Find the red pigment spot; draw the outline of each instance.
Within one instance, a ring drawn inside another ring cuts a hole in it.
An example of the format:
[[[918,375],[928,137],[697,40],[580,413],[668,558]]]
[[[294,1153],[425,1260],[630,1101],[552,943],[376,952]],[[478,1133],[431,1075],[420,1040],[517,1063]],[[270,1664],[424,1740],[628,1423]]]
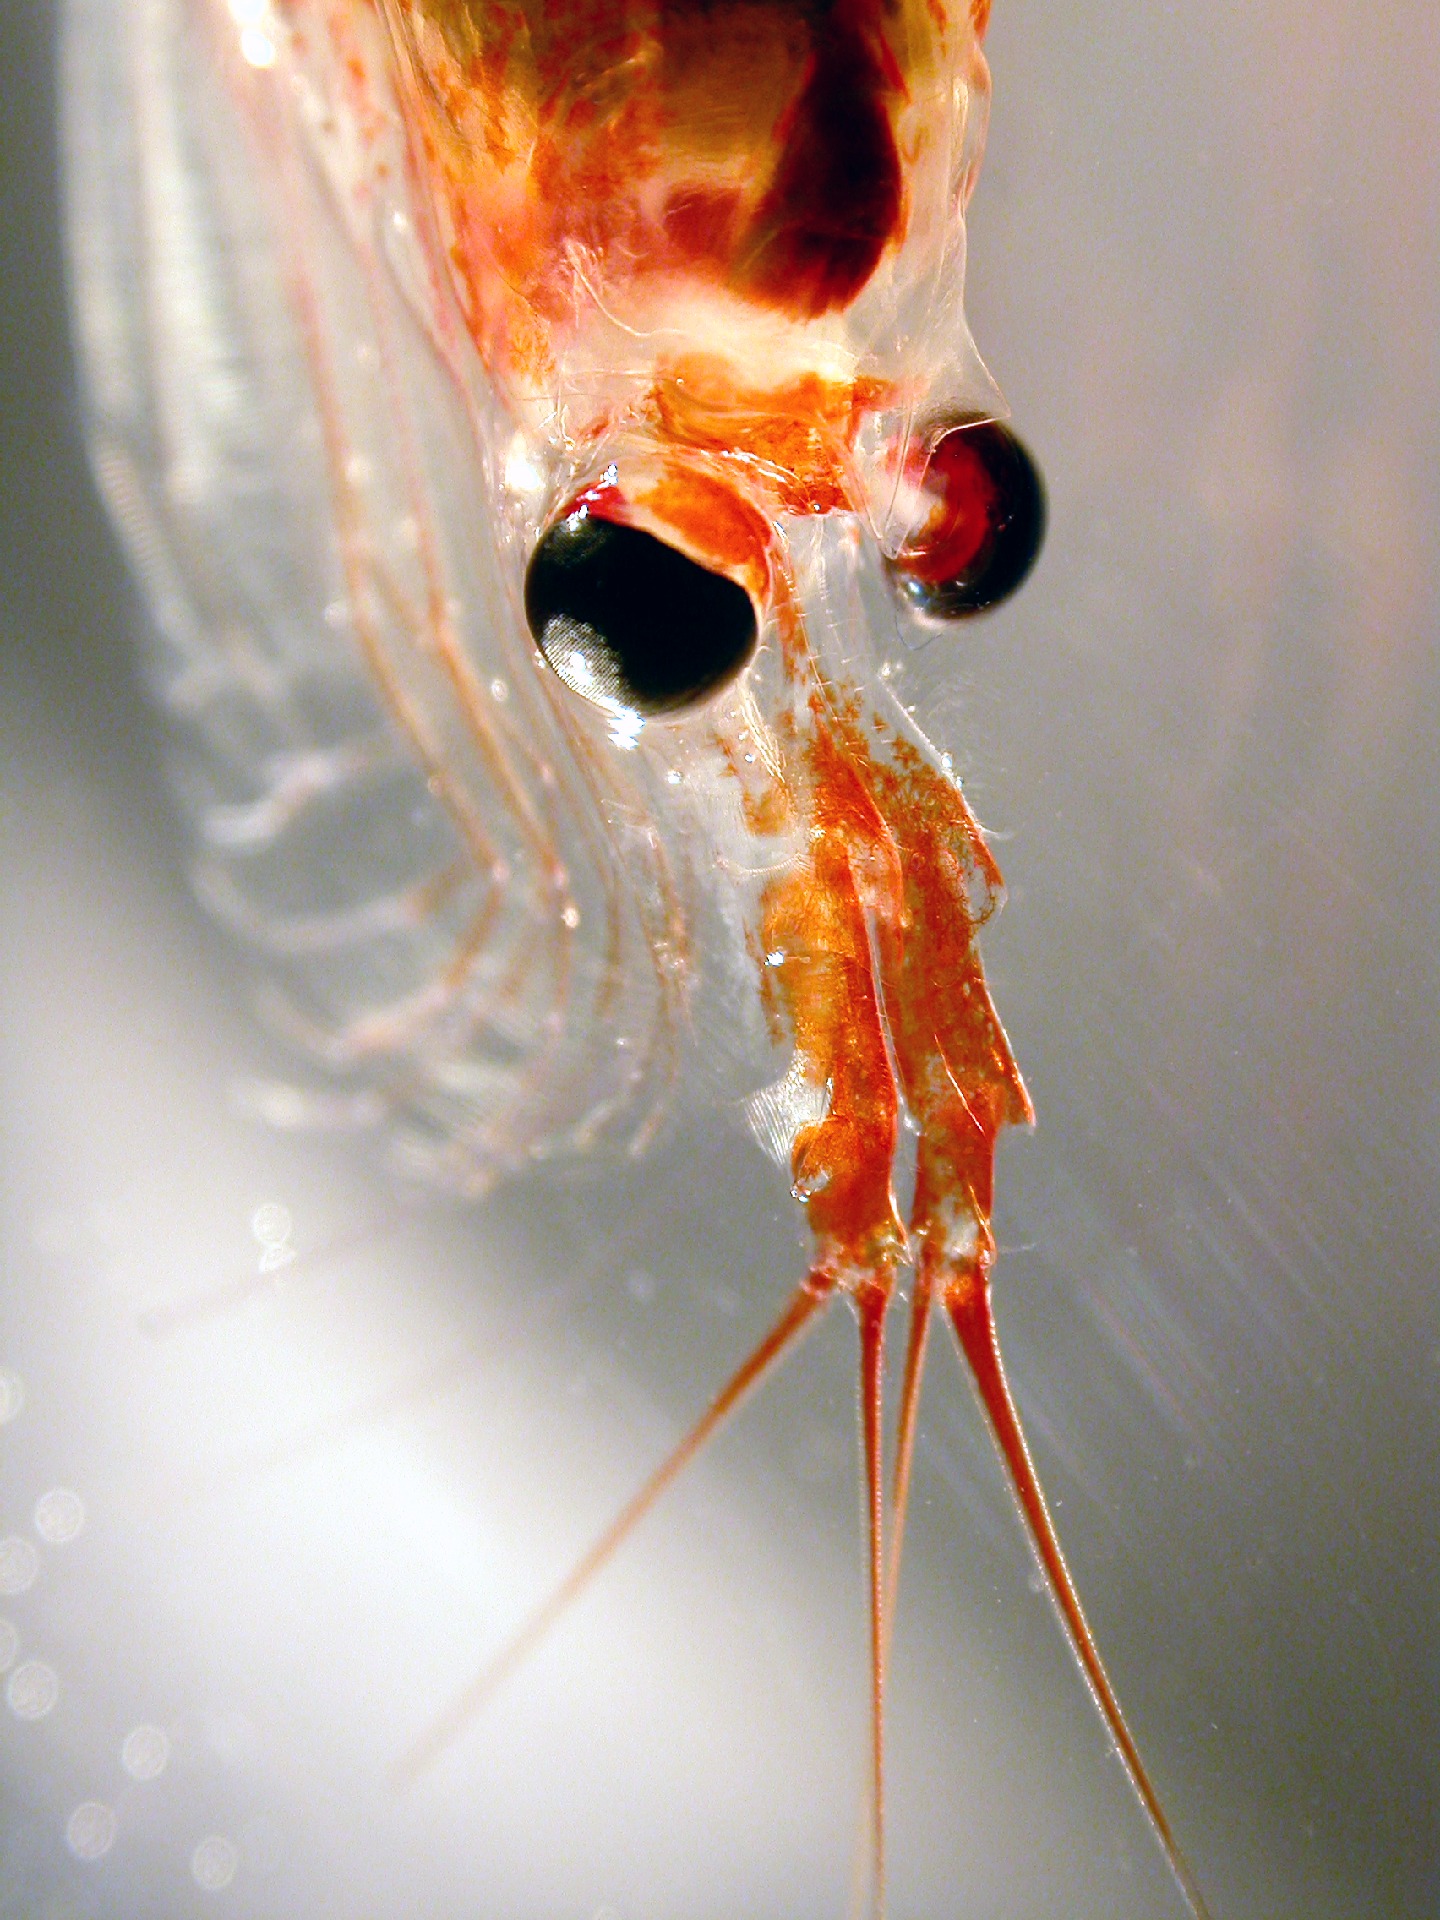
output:
[[[587,489],[573,499],[565,509],[565,516],[584,510],[603,520],[618,524],[631,524],[631,517],[625,496],[618,486],[607,481],[602,481]]]
[[[923,486],[935,503],[924,526],[898,557],[905,573],[925,582],[941,584],[963,577],[996,531],[1003,507],[1001,495],[978,443],[964,429],[946,434],[937,445],[925,470]]]

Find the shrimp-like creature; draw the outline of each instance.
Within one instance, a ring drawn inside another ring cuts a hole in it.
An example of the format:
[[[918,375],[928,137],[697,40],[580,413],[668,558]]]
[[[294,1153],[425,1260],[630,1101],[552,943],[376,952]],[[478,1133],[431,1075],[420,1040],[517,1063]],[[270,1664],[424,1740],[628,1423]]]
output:
[[[873,1900],[882,1903],[884,1681],[928,1333],[937,1310],[954,1330],[1077,1659],[1193,1915],[1205,1913],[1087,1628],[1005,1381],[991,1306],[993,1166],[998,1130],[1033,1118],[976,946],[1001,878],[957,782],[889,693],[867,635],[970,614],[1017,586],[1038,547],[1044,501],[964,324],[964,211],[982,152],[989,88],[979,0],[70,0],[70,222],[97,468],[156,612],[155,678],[185,730],[201,893],[260,959],[271,1016],[320,1069],[313,1092],[269,1092],[274,1115],[382,1125],[403,1162],[472,1189],[540,1156],[652,1133],[693,1023],[718,1036],[719,1066],[808,1216],[814,1257],[766,1337],[572,1574],[410,1757],[423,1765],[593,1577],[704,1442],[838,1296],[857,1310],[869,1545]],[[882,1412],[885,1324],[905,1274],[911,1314],[894,1457],[886,1480]],[[904,1119],[918,1135],[907,1206],[896,1195]]]

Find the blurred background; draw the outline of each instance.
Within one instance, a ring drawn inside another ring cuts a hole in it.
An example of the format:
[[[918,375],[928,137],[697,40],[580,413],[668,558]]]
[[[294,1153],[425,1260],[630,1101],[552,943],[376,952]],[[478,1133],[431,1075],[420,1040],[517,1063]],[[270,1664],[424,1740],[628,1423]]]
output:
[[[1003,4],[993,22],[993,135],[971,222],[970,317],[1051,489],[1050,547],[1015,605],[907,660],[908,698],[959,765],[1011,883],[986,959],[1041,1118],[1001,1161],[999,1309],[1013,1380],[1102,1651],[1217,1920],[1427,1920],[1440,1906],[1440,1046],[1437,545],[1440,41],[1420,0],[1225,0],[1204,9]],[[647,1164],[554,1172],[469,1209],[388,1189],[360,1149],[266,1133],[236,1109],[235,1085],[273,1063],[234,957],[190,901],[153,718],[131,665],[137,607],[87,477],[72,385],[56,197],[52,7],[6,0],[0,92],[0,1127],[0,1776],[0,1912],[38,1920],[432,1920],[686,1920],[844,1913],[863,1773],[866,1702],[850,1324],[837,1314],[673,1496],[599,1588],[415,1792],[396,1794],[388,1769],[455,1687],[577,1553],[769,1321],[804,1257],[791,1203],[732,1113],[678,1123]],[[898,1920],[1156,1920],[1182,1911],[1051,1617],[967,1390],[938,1348],[926,1408],[893,1681],[893,1911]]]

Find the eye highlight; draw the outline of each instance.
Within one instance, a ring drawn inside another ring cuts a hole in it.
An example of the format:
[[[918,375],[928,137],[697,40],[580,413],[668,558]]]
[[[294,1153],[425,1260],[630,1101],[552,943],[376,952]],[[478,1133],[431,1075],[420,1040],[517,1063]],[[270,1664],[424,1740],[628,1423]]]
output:
[[[921,613],[949,620],[971,617],[1005,600],[1020,586],[1032,568],[1043,541],[1047,515],[1044,489],[1037,465],[1018,437],[998,421],[958,425],[940,437],[925,466],[919,483],[932,504],[930,515],[916,534],[887,565],[898,592]]]
[[[571,689],[596,705],[654,715],[678,712],[695,705],[735,676],[753,653],[757,636],[756,611],[748,593],[734,581],[701,565],[649,532],[599,517],[583,505],[553,524],[538,542],[526,573],[525,608],[530,630],[546,662]]]

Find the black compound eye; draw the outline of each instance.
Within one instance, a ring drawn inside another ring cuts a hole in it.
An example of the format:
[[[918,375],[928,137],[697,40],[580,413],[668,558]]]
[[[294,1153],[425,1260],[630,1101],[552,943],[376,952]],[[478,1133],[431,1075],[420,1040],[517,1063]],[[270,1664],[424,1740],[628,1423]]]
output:
[[[597,705],[657,715],[690,707],[737,674],[754,649],[757,635],[756,611],[748,593],[733,580],[709,570],[647,532],[600,518],[582,507],[556,522],[541,538],[530,561],[525,584],[526,616],[536,643],[549,666],[576,692]]]
[[[1012,594],[1026,578],[1042,546],[1046,522],[1045,494],[1038,467],[1020,440],[999,422],[958,425],[940,437],[925,467],[922,484],[933,505],[928,520],[888,566],[899,592],[921,612],[945,619],[962,619],[992,607]]]

